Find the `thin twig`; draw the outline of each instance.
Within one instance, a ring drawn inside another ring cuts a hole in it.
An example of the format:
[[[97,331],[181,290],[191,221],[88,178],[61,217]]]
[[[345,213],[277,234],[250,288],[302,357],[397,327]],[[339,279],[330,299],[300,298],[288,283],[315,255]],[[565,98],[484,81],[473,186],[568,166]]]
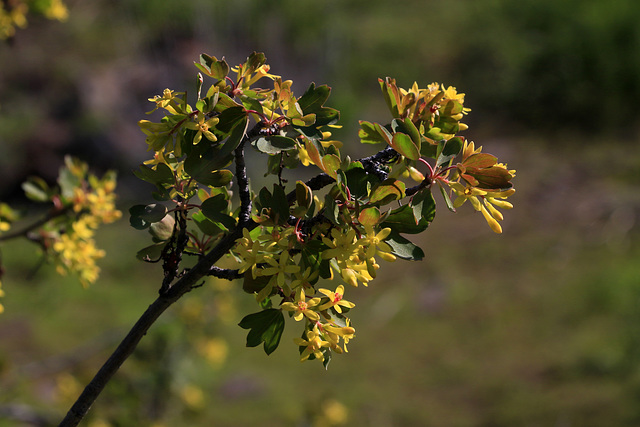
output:
[[[66,214],[71,208],[70,206],[64,208],[58,209],[53,209],[45,216],[41,218],[35,222],[27,226],[22,229],[13,231],[2,235],[0,235],[0,242],[22,237],[27,237],[30,232],[44,225],[48,222],[58,217]]]

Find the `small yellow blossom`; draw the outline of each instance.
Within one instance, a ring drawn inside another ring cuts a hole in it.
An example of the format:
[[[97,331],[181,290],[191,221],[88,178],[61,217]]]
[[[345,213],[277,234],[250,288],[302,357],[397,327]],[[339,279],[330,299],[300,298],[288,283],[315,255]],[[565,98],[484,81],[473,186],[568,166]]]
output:
[[[282,308],[287,311],[293,311],[294,313],[293,317],[296,321],[300,321],[304,317],[306,317],[313,322],[317,322],[319,319],[319,314],[311,309],[320,303],[320,298],[312,298],[307,301],[304,290],[301,286],[296,292],[295,302],[286,302],[282,303]]]
[[[330,343],[322,339],[317,326],[316,326],[311,330],[306,331],[306,340],[299,338],[294,338],[294,343],[301,347],[305,347],[301,354],[301,363],[308,359],[313,354],[315,358],[324,361],[324,356],[322,352],[322,348],[330,347]]]
[[[319,289],[319,292],[327,296],[329,299],[326,303],[322,304],[319,308],[320,311],[325,310],[329,308],[334,308],[338,313],[342,313],[341,307],[352,308],[356,305],[351,302],[347,301],[343,299],[344,295],[344,285],[339,285],[334,292],[323,288]]]
[[[96,260],[105,256],[105,251],[96,248],[94,239],[90,239],[84,240],[74,233],[62,234],[59,239],[53,245],[53,249],[56,254],[57,270],[59,274],[65,275],[70,272],[78,274],[81,284],[85,287],[97,280],[100,269],[96,264]]]
[[[378,232],[377,234],[371,225],[365,225],[365,237],[358,242],[360,244],[366,247],[365,256],[367,258],[372,258],[376,255],[387,261],[395,261],[396,257],[392,253],[392,248],[383,240],[388,237],[391,232],[391,228],[385,228]]]
[[[271,256],[266,256],[264,260],[269,266],[260,270],[260,276],[274,276],[276,284],[281,287],[284,286],[286,275],[296,273],[301,269],[298,265],[290,264],[291,259],[290,255],[286,250],[280,254],[278,262]]]
[[[207,119],[203,114],[199,114],[199,118],[197,122],[189,122],[185,124],[186,129],[196,130],[197,132],[193,140],[193,144],[197,144],[201,141],[203,134],[209,141],[213,142],[218,141],[214,134],[210,131],[210,127],[215,126],[219,121],[219,117],[214,117]]]
[[[328,323],[322,324],[320,328],[324,333],[324,335],[331,345],[332,349],[339,353],[348,352],[346,345],[349,341],[355,337],[355,329],[348,325],[348,318],[347,320],[347,326],[341,327],[336,325],[332,323]],[[342,339],[344,343],[344,348],[339,347],[339,340]]]
[[[177,95],[174,91],[167,88],[163,92],[163,96],[157,95],[148,99],[150,102],[154,102],[157,106],[152,110],[146,114],[150,114],[156,111],[157,109],[162,108],[169,112],[171,114],[177,114],[177,112],[171,104],[174,103]]]
[[[322,241],[330,248],[323,251],[322,256],[323,259],[328,259],[335,258],[339,263],[347,261],[355,254],[358,249],[358,245],[356,243],[356,235],[355,230],[350,229],[346,232],[335,228],[331,230],[331,236],[333,240],[323,237]]]
[[[450,186],[458,196],[455,200],[453,206],[456,208],[458,208],[468,200],[473,206],[476,211],[481,211],[481,203],[478,198],[479,197],[484,196],[488,193],[475,187],[465,187],[461,184],[457,183],[451,183]]]

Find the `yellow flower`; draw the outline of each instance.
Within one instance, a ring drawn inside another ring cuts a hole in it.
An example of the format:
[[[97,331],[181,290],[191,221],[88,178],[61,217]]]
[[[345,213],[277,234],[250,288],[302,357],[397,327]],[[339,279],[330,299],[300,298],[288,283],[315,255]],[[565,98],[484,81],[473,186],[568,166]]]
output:
[[[163,151],[156,151],[154,155],[154,158],[149,160],[144,161],[143,164],[148,165],[150,165],[154,170],[156,169],[158,164],[168,164]]]
[[[280,76],[278,76],[269,73],[270,67],[267,63],[257,68],[254,75],[250,77],[244,76],[248,78],[243,79],[242,84],[243,89],[249,87],[260,79],[264,77],[274,80]],[[231,70],[237,71],[234,66]]]
[[[278,262],[271,256],[266,256],[264,260],[269,266],[260,270],[260,275],[265,276],[275,276],[276,278],[275,282],[280,287],[284,286],[286,275],[296,273],[300,270],[300,266],[289,264],[291,257],[287,251],[285,251],[280,254]]]
[[[306,331],[306,340],[299,338],[294,338],[294,343],[301,347],[305,347],[301,354],[301,362],[307,360],[313,354],[315,358],[324,361],[324,356],[322,352],[322,348],[330,347],[330,343],[322,339],[317,326],[316,326],[311,330]]]
[[[301,163],[305,166],[309,166],[310,164],[314,164],[309,155],[308,152],[304,146],[304,145],[299,144],[297,147],[298,151],[298,156]]]
[[[481,204],[477,197],[485,196],[488,193],[475,187],[465,187],[459,183],[453,182],[449,184],[458,197],[455,200],[453,204],[455,208],[458,208],[468,200],[470,201],[476,211],[481,211]]]
[[[498,234],[502,233],[502,228],[498,222],[503,220],[503,215],[495,208],[511,209],[514,205],[505,201],[496,199],[503,199],[515,193],[515,189],[511,189],[503,191],[499,191],[481,190],[475,187],[465,187],[459,183],[453,182],[449,184],[453,190],[458,196],[455,200],[453,205],[456,209],[469,200],[475,210],[481,212],[491,229]]]
[[[387,261],[395,261],[396,257],[392,253],[392,248],[383,240],[388,237],[391,232],[391,228],[385,228],[376,234],[375,231],[371,225],[365,225],[365,231],[366,237],[357,242],[365,247],[366,247],[365,256],[367,258],[372,258],[376,255]]]
[[[323,304],[318,309],[322,311],[332,307],[333,309],[339,313],[343,313],[341,307],[352,308],[356,305],[351,302],[347,301],[343,299],[344,295],[344,285],[339,285],[335,292],[322,288],[318,291],[323,294],[329,298],[327,302]]]
[[[100,269],[96,264],[96,260],[105,256],[105,251],[96,248],[94,239],[89,239],[83,240],[77,235],[73,233],[64,234],[54,243],[52,248],[56,255],[57,270],[59,274],[65,275],[70,272],[78,274],[81,284],[85,287],[97,280]]]
[[[322,241],[330,248],[323,251],[322,256],[323,259],[337,258],[335,260],[344,262],[349,260],[354,255],[358,248],[356,241],[356,235],[355,230],[351,229],[346,232],[335,228],[331,230],[331,234],[333,241],[323,236]]]
[[[306,300],[306,296],[303,288],[301,286],[296,293],[295,303],[287,302],[282,303],[282,308],[287,311],[293,311],[294,313],[293,318],[297,321],[301,321],[304,315],[313,322],[317,322],[319,319],[319,314],[311,309],[317,306],[320,301],[320,298],[312,298],[308,301]]]
[[[198,122],[189,122],[185,124],[185,127],[192,130],[196,130],[197,132],[193,140],[193,144],[198,144],[202,138],[203,134],[209,141],[214,142],[218,140],[213,133],[209,130],[211,126],[215,126],[219,122],[219,118],[215,117],[205,120],[206,118],[203,114],[199,114],[199,118]]]
[[[349,341],[355,337],[355,329],[349,325],[349,319],[347,319],[347,325],[343,327],[338,326],[333,323],[329,323],[321,324],[320,328],[324,333],[324,335],[331,344],[331,348],[335,350],[339,353],[348,352],[346,345]],[[339,346],[339,341],[342,337],[344,344],[344,349]]]
[[[163,96],[157,95],[152,98],[147,98],[151,102],[155,102],[156,106],[153,111],[147,112],[148,115],[156,111],[157,109],[162,108],[171,114],[179,114],[171,104],[174,104],[177,95],[174,91],[167,88],[163,90]]]

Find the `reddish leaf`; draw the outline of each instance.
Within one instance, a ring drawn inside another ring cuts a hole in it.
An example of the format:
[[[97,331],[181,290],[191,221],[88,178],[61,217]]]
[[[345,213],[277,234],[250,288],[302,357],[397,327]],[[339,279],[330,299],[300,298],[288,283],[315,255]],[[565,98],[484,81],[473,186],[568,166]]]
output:
[[[497,158],[490,154],[482,153],[478,153],[470,156],[462,163],[465,167],[470,168],[488,168],[494,166],[497,162]]]
[[[364,225],[370,225],[372,226],[377,224],[380,219],[380,210],[376,207],[370,207],[362,210],[358,218],[359,222]]]

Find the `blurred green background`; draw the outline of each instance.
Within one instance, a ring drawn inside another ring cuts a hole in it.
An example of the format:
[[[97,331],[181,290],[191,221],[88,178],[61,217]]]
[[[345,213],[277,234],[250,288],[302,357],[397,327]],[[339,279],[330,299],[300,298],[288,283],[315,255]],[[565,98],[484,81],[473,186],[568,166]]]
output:
[[[294,80],[294,90],[300,94],[311,81],[334,88],[329,104],[342,111],[344,153],[354,157],[372,153],[357,143],[357,120],[388,121],[376,78],[395,77],[403,87],[439,81],[467,94],[465,106],[472,107],[465,135],[517,170],[515,209],[506,213],[503,235],[493,235],[480,216],[465,208],[453,215],[440,203],[437,218],[419,242],[427,254],[423,262],[385,264],[371,287],[348,290],[357,307],[351,314],[358,333],[347,354],[334,359],[326,372],[318,363],[300,363],[291,338],[300,332],[290,321],[279,349],[272,355],[244,347],[245,333],[236,324],[258,306],[234,284],[212,282],[185,297],[156,324],[95,405],[86,426],[308,426],[640,426],[640,243],[638,230],[640,167],[638,99],[640,95],[640,2],[633,0],[408,0],[403,2],[350,0],[257,0],[169,2],[156,0],[69,2],[70,18],[65,24],[36,18],[9,43],[0,45],[0,195],[3,201],[21,200],[20,183],[31,173],[54,179],[66,153],[88,161],[96,171],[119,170],[120,209],[149,201],[149,189],[130,173],[149,154],[136,124],[150,108],[147,99],[167,88],[194,90],[196,70],[192,63],[202,51],[240,64],[251,51],[264,51],[274,73]],[[51,267],[41,266],[28,243],[2,245],[4,312],[0,317],[0,426],[24,425],[5,416],[9,410],[35,412],[47,420],[59,421],[80,390],[157,293],[162,271],[134,260],[135,252],[147,244],[148,236],[129,227],[125,219],[100,231],[97,242],[107,250],[101,280],[86,292],[73,279],[57,277]]]

